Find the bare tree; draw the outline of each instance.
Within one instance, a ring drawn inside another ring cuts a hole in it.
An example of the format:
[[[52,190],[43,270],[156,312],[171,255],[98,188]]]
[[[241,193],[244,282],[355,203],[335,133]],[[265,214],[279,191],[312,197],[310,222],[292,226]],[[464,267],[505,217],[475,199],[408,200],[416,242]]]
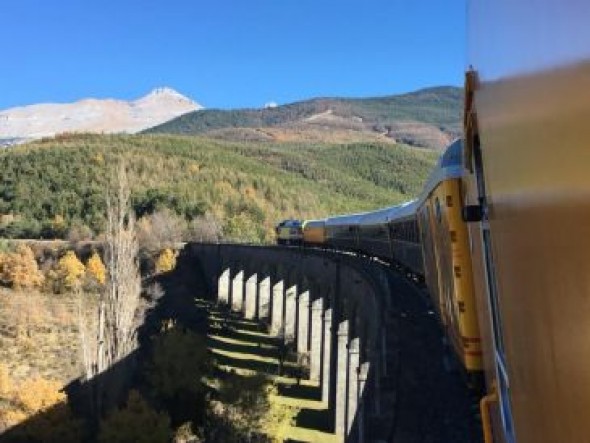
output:
[[[118,169],[116,182],[107,193],[107,226],[105,238],[105,259],[107,271],[107,280],[99,308],[103,318],[99,317],[99,331],[103,331],[103,340],[99,340],[102,349],[98,354],[98,370],[101,372],[130,353],[136,346],[137,324],[135,316],[140,303],[141,285],[138,262],[138,245],[135,227],[135,219],[130,202],[130,191],[125,166],[121,163]]]
[[[107,190],[106,204],[107,208],[107,224],[105,236],[105,264],[107,271],[107,281],[97,301],[96,318],[88,320],[80,308],[81,332],[84,364],[87,379],[91,379],[109,368],[132,352],[137,347],[137,331],[138,327],[137,314],[140,304],[141,280],[138,264],[138,245],[135,228],[135,218],[130,205],[130,191],[125,167],[122,162],[118,167],[116,174]],[[101,404],[96,404],[97,411],[101,411]],[[101,399],[100,392],[94,398]]]
[[[197,217],[190,222],[185,236],[187,241],[212,242],[216,242],[220,240],[222,232],[221,225],[214,215],[210,213],[207,213],[203,216]]]
[[[140,218],[138,225],[138,239],[141,247],[151,253],[158,252],[165,248],[174,248],[182,239],[183,233],[186,229],[186,223],[184,219],[166,208]]]

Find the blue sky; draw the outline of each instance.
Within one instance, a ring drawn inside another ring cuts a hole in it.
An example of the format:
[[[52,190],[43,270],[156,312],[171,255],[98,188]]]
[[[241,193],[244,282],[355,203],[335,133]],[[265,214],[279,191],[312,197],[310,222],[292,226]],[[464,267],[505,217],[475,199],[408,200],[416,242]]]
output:
[[[409,91],[432,85],[461,84],[465,65],[465,5],[463,0],[96,0],[2,0],[0,11],[0,109],[39,102],[65,102],[87,97],[137,98],[157,86],[170,86],[209,108],[259,107],[272,100],[280,104],[317,96],[377,96]]]

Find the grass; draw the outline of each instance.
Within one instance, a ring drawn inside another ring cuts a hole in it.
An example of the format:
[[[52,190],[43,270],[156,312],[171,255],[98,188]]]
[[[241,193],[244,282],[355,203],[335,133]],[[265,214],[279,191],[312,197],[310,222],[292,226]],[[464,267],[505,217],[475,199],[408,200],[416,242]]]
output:
[[[14,379],[23,380],[38,376],[66,383],[77,377],[81,373],[77,310],[77,302],[71,295],[50,296],[34,291],[16,291],[0,289],[0,361],[6,365]]]
[[[321,392],[318,384],[306,379],[298,381],[294,374],[297,363],[290,361],[285,362],[283,374],[279,374],[279,362],[277,356],[277,339],[262,331],[262,327],[259,323],[239,318],[236,314],[221,310],[209,303],[199,299],[199,306],[207,308],[212,331],[208,336],[209,348],[216,358],[218,366],[225,370],[232,370],[242,375],[251,375],[257,372],[263,372],[279,386],[279,394],[273,400],[281,404],[294,406],[300,409],[295,426],[290,427],[287,434],[291,440],[301,442],[338,442],[338,438],[329,431],[329,415],[326,404],[320,400]]]

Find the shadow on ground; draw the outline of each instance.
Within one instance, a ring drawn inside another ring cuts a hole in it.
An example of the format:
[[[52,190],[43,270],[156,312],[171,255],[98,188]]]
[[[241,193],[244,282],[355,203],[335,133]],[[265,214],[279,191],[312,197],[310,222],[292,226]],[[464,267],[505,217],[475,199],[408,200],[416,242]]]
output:
[[[301,430],[304,435],[306,430],[320,432],[319,436],[302,440],[287,440],[291,442],[306,441],[325,441],[326,435],[321,433],[330,433],[332,429],[331,417],[325,405],[321,403],[321,387],[316,385],[310,385],[308,381],[297,380],[301,372],[294,359],[289,359],[279,368],[279,355],[280,343],[278,339],[269,335],[266,331],[266,327],[261,323],[242,319],[240,315],[205,301],[198,300],[197,303],[208,310],[209,316],[209,336],[208,343],[218,365],[238,371],[250,371],[261,372],[275,379],[278,389],[278,394],[286,403],[299,406],[301,408],[296,418],[295,426]]]

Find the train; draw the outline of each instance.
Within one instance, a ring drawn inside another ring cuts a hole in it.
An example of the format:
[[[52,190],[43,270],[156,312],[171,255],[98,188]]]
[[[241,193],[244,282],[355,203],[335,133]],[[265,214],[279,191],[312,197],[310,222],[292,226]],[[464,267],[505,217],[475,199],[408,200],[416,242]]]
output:
[[[302,223],[302,241],[303,245],[350,251],[400,265],[409,276],[425,282],[446,334],[467,373],[470,384],[477,390],[482,378],[482,354],[474,295],[467,225],[462,219],[461,181],[463,174],[463,142],[459,138],[446,148],[429,177],[420,196],[415,200],[369,212],[331,217],[320,220],[307,220]]]
[[[590,443],[590,319],[590,94],[590,3],[573,0],[523,0],[519,2],[467,0],[467,55],[462,137],[445,151],[417,200],[375,211],[302,222],[304,243],[350,250],[398,262],[409,272],[424,279],[454,349],[469,373],[484,375],[485,389],[480,404],[485,443]]]

